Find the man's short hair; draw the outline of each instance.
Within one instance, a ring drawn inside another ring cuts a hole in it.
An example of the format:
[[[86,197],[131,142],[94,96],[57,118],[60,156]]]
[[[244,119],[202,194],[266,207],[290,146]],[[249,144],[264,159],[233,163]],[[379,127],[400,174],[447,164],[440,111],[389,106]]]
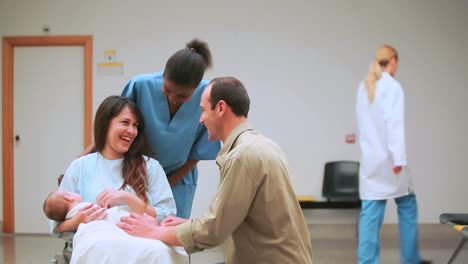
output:
[[[211,87],[212,85],[210,97],[211,107],[212,111],[216,107],[217,103],[221,100],[225,101],[227,105],[229,105],[233,113],[237,116],[242,116],[247,117],[249,112],[250,104],[250,99],[248,95],[247,91],[242,83],[237,79],[233,77],[220,77],[212,80],[210,83]]]

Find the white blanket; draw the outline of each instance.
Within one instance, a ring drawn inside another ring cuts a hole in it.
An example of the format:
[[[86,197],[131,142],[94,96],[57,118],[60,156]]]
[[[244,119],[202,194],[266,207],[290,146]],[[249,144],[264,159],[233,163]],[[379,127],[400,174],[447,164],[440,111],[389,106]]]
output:
[[[115,264],[120,263],[124,264],[153,263],[189,263],[188,256],[183,247],[169,246],[158,240],[144,238],[131,236],[115,225],[106,221],[95,221],[85,224],[80,224],[78,230],[73,239],[73,251],[70,264],[83,264],[88,263]]]
[[[104,220],[90,222],[86,224],[80,224],[78,229],[73,239],[73,252],[70,264],[89,264],[93,263],[108,264],[135,264],[178,263],[184,264],[189,262],[189,257],[183,247],[169,246],[159,240],[149,239],[139,237],[131,236],[111,222]]]

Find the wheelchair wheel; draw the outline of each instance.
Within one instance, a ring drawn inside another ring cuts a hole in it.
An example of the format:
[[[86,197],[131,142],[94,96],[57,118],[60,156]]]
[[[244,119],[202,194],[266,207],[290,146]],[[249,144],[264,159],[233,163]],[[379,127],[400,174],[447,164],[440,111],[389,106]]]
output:
[[[67,264],[69,263],[66,258],[62,255],[55,255],[53,259],[50,260],[50,263],[53,264]]]

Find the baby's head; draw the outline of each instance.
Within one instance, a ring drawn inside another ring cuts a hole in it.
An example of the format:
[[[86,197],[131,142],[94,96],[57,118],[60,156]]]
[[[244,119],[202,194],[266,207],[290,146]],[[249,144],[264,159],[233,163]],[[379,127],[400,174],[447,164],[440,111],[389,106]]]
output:
[[[59,221],[64,221],[67,214],[70,210],[72,208],[79,203],[83,201],[80,195],[66,190],[59,189],[49,194],[49,195],[44,202],[43,207],[44,212],[47,217],[52,220]]]

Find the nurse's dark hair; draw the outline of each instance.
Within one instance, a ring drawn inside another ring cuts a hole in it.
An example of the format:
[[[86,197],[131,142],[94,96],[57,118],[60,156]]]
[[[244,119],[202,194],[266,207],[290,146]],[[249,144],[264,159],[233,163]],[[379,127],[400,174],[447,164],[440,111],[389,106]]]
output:
[[[196,38],[186,44],[186,48],[178,51],[169,58],[166,64],[164,72],[164,77],[178,85],[187,85],[196,88],[200,83],[206,70],[212,68],[213,65],[211,52],[207,43]]]
[[[211,109],[214,110],[218,102],[221,100],[225,101],[227,105],[229,105],[233,113],[237,116],[242,116],[247,117],[249,112],[250,104],[250,99],[248,95],[247,91],[242,83],[237,79],[233,77],[221,77],[213,79],[210,83],[211,87],[210,99],[211,105]]]
[[[122,173],[123,183],[120,189],[124,189],[127,185],[131,186],[136,193],[144,202],[148,202],[147,192],[148,188],[148,173],[146,167],[146,161],[144,155],[150,158],[154,154],[146,139],[144,132],[145,125],[143,116],[136,104],[130,98],[119,96],[109,96],[102,102],[96,112],[94,124],[94,134],[95,148],[98,152],[102,151],[106,143],[108,131],[112,120],[127,106],[134,115],[138,123],[137,127],[138,133],[131,145],[129,149],[124,155],[124,159],[122,163]]]

